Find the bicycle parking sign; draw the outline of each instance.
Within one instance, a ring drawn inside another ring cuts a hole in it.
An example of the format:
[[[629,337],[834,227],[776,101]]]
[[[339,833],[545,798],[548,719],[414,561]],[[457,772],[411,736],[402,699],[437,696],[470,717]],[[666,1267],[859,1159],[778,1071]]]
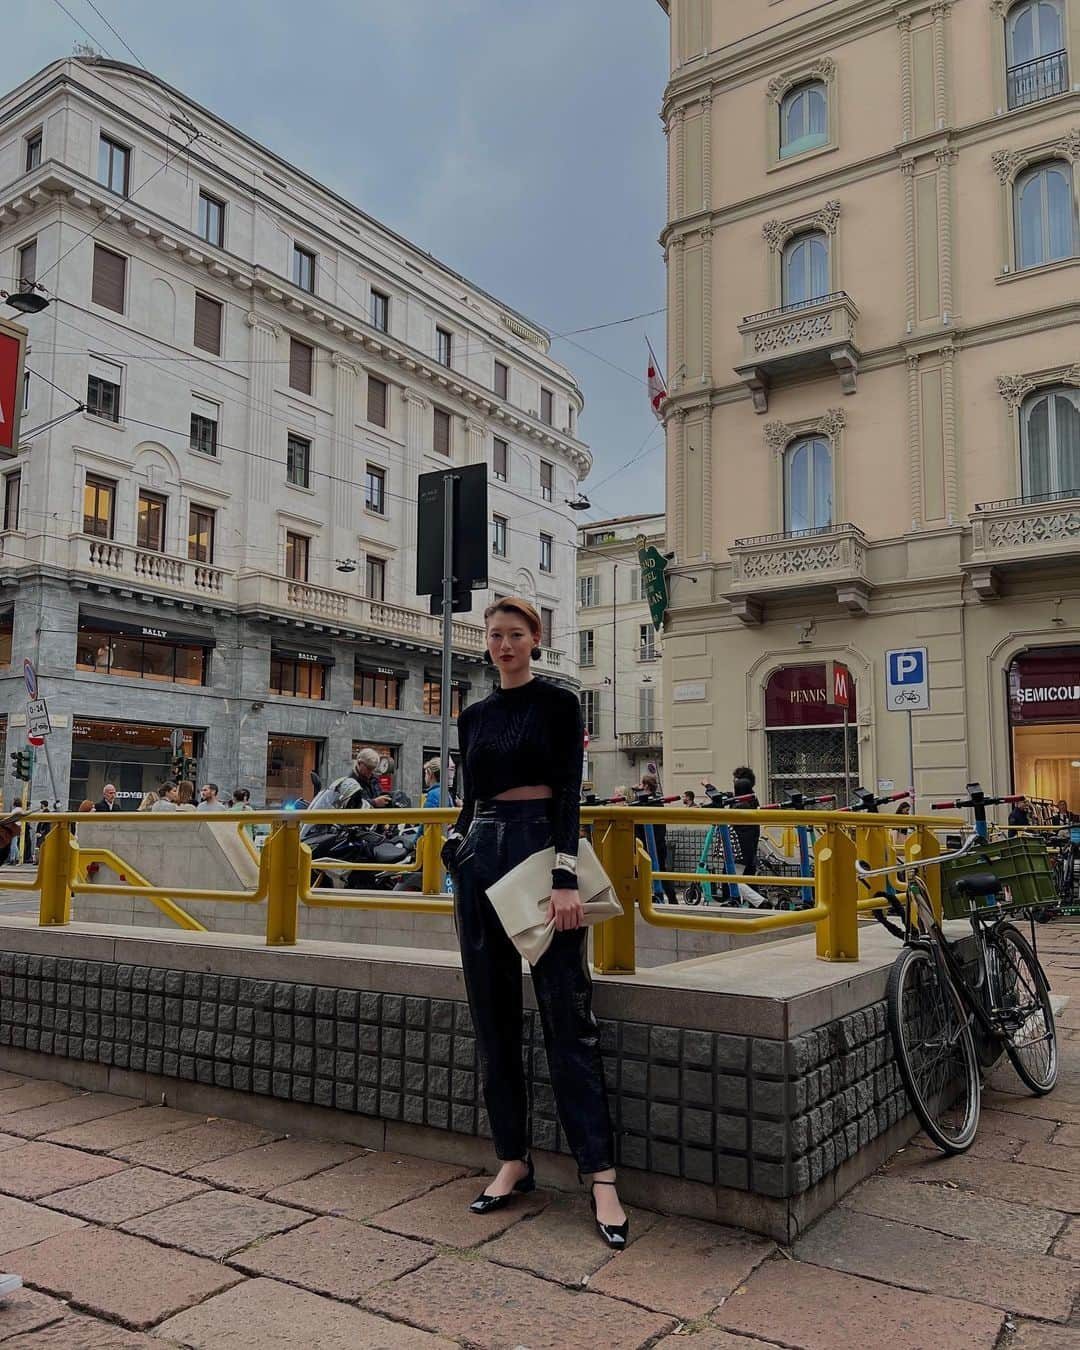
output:
[[[890,650],[886,652],[886,708],[891,711],[911,712],[929,709],[929,672],[926,648]]]

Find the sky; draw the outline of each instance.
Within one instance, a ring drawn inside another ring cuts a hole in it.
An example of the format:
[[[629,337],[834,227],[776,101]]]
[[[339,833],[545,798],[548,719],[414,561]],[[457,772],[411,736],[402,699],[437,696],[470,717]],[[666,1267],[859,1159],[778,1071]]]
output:
[[[657,238],[665,220],[665,145],[658,113],[667,73],[668,21],[655,0],[303,0],[113,0],[4,0],[5,82],[10,87],[91,39],[102,54],[132,61],[117,33],[149,70],[556,335],[662,310],[665,300],[664,269]],[[665,315],[658,314],[553,341],[552,355],[572,370],[586,397],[578,432],[594,452],[594,470],[584,486],[595,508],[579,520],[663,509],[663,437],[645,394],[646,333],[664,365]]]

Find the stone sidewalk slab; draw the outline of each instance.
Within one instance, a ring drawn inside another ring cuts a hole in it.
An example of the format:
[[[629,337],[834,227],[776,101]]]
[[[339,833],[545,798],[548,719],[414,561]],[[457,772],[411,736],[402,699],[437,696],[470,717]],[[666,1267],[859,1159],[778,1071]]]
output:
[[[470,1170],[463,1166],[436,1162],[411,1156],[391,1153],[365,1152],[342,1165],[274,1190],[266,1198],[341,1217],[359,1220],[422,1195],[436,1187],[465,1176]]]
[[[262,1195],[271,1190],[338,1166],[354,1157],[360,1150],[355,1146],[298,1138],[286,1138],[187,1169],[188,1174],[216,1186],[253,1195]]]
[[[12,1113],[78,1096],[79,1090],[48,1080],[25,1080],[19,1085],[0,1091],[0,1118]]]
[[[245,1272],[274,1278],[346,1301],[353,1301],[380,1284],[415,1270],[435,1256],[435,1248],[422,1243],[380,1231],[345,1219],[321,1217],[303,1227],[259,1243],[233,1257],[232,1264]]]
[[[714,1328],[706,1328],[689,1334],[678,1330],[656,1342],[657,1350],[769,1350],[772,1344]]]
[[[1075,1350],[1080,1341],[1080,1329],[1059,1327],[1035,1322],[1018,1322],[1015,1329],[1005,1343],[1009,1350]]]
[[[47,1296],[28,1289],[24,1288],[0,1303],[0,1343],[11,1345],[11,1338],[28,1335],[52,1323],[60,1322],[67,1315],[68,1309],[65,1305]]]
[[[1027,1143],[1017,1156],[1017,1161],[1023,1164],[1047,1168],[1073,1174],[1080,1174],[1080,1149],[1056,1141],[1052,1143]]]
[[[1080,1290],[1080,1271],[1053,1257],[1018,1253],[999,1248],[958,1239],[840,1207],[824,1215],[791,1249],[797,1260],[930,1293],[944,1294],[1034,1317],[1065,1322]]]
[[[65,1128],[130,1110],[131,1099],[104,1093],[87,1093],[60,1101],[38,1106],[6,1115],[3,1122],[5,1132],[28,1138],[36,1138]]]
[[[141,1332],[127,1330],[120,1326],[71,1313],[64,1318],[30,1334],[17,1336],[1,1342],[5,1350],[164,1350],[178,1343],[171,1341],[165,1341]]]
[[[157,1334],[198,1350],[294,1350],[300,1344],[323,1350],[458,1350],[449,1341],[299,1289],[270,1280],[252,1280],[172,1318],[155,1329]]]
[[[4,1133],[0,1133],[0,1152],[13,1147],[23,1146],[26,1141],[16,1136]]]
[[[1067,1213],[1080,1213],[1080,1176],[1043,1167],[957,1155],[950,1157],[917,1149],[909,1149],[897,1155],[886,1164],[885,1174],[914,1182],[955,1183],[965,1190],[1016,1203],[1042,1206]]]
[[[697,1319],[707,1314],[751,1275],[752,1271],[776,1249],[776,1243],[738,1229],[689,1220],[664,1219],[615,1260],[607,1264],[590,1283],[590,1289],[687,1320]]]
[[[579,1287],[584,1277],[590,1277],[610,1260],[623,1258],[622,1254],[616,1255],[599,1239],[588,1202],[581,1196],[556,1195],[542,1212],[511,1228],[483,1248],[483,1256],[487,1260],[525,1270],[571,1287]],[[630,1247],[660,1221],[661,1216],[653,1212],[626,1207],[630,1223]]]
[[[7,1262],[29,1285],[74,1303],[78,1308],[138,1331],[205,1299],[237,1282],[242,1277],[222,1265],[183,1253],[163,1249],[141,1239],[110,1229],[88,1227],[61,1235],[7,1256]]]
[[[124,1170],[126,1165],[118,1160],[94,1156],[36,1140],[0,1153],[0,1192],[26,1199],[35,1199]]]
[[[0,1196],[0,1255],[26,1247],[62,1232],[84,1226],[79,1220],[72,1218],[15,1198]],[[0,1318],[0,1340],[3,1336],[3,1324]],[[8,1305],[0,1301],[0,1313]]]
[[[188,1129],[169,1133],[118,1147],[110,1151],[111,1156],[169,1172],[178,1173],[225,1156],[274,1141],[280,1135],[260,1127],[226,1119],[210,1119]]]
[[[200,1183],[144,1168],[132,1167],[109,1176],[66,1190],[49,1195],[45,1203],[51,1208],[98,1223],[112,1226],[189,1198],[205,1189]]]
[[[746,1283],[712,1314],[712,1320],[727,1329],[800,1350],[863,1350],[879,1346],[894,1350],[994,1350],[1005,1319],[1005,1313],[961,1300],[914,1292],[799,1262],[776,1258],[763,1264]]]
[[[1080,1218],[1073,1217],[1069,1222],[1055,1242],[1051,1250],[1054,1255],[1061,1259],[1074,1261],[1080,1264]]]
[[[20,1076],[6,1071],[0,1071],[0,1091],[5,1091],[11,1088],[20,1086],[28,1080]]]
[[[52,1132],[46,1136],[48,1141],[80,1148],[92,1152],[109,1152],[122,1146],[153,1138],[160,1134],[175,1132],[202,1123],[206,1118],[191,1113],[160,1106],[140,1106],[97,1120]]]
[[[428,1192],[421,1197],[373,1215],[369,1221],[378,1228],[456,1248],[476,1247],[545,1207],[550,1197],[543,1190],[516,1197],[508,1207],[483,1215],[470,1214],[468,1206],[484,1188],[485,1178],[471,1177],[452,1182]]]
[[[1018,1252],[1046,1254],[1067,1222],[1067,1216],[1056,1211],[1016,1204],[942,1186],[920,1185],[889,1176],[874,1176],[847,1195],[841,1203],[842,1207],[916,1226],[952,1236],[986,1243]]]
[[[1074,1123],[1063,1123],[1053,1136],[1053,1142],[1058,1145],[1073,1147],[1080,1147],[1080,1124]]]
[[[309,1222],[311,1217],[307,1213],[231,1192],[210,1191],[196,1197],[125,1222],[121,1226],[124,1231],[148,1238],[157,1243],[220,1261],[259,1240]]]
[[[670,1316],[635,1307],[590,1291],[574,1293],[525,1272],[444,1255],[364,1298],[365,1306],[449,1337],[458,1337],[483,1350],[500,1350],[527,1345],[529,1350],[566,1350],[570,1347],[616,1347],[627,1350],[646,1345],[676,1324]]]

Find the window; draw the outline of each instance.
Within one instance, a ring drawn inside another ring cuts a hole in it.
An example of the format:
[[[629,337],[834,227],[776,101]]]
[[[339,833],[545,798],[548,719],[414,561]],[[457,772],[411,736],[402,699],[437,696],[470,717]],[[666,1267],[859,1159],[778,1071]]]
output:
[[[434,716],[441,716],[441,679],[433,675],[425,675],[422,698],[422,710],[425,715]],[[452,683],[451,694],[451,718],[456,719],[460,715],[463,705],[463,691],[460,686]]]
[[[386,577],[386,560],[369,554],[366,558],[365,569],[366,595],[368,599],[380,602],[385,601]]]
[[[371,320],[373,327],[382,332],[389,332],[389,312],[390,300],[389,296],[372,288],[371,295]]]
[[[32,240],[22,246],[17,250],[16,281],[20,287],[27,286],[36,280],[37,265],[36,254],[37,249],[36,240]]]
[[[354,673],[353,701],[355,705],[394,711],[400,710],[402,682],[401,677],[391,671],[378,668],[370,669],[356,665]]]
[[[1063,7],[1059,0],[1028,0],[1009,11],[1006,20],[1006,47],[1008,108],[1013,109],[1040,101],[1068,91],[1069,85]]]
[[[115,483],[110,480],[97,478],[87,475],[84,488],[84,514],[83,533],[101,538],[112,539],[114,529]]]
[[[192,504],[189,509],[188,552],[189,560],[196,563],[212,564],[214,560],[216,513],[213,509]]]
[[[452,363],[452,332],[437,326],[435,332],[436,342],[436,361],[449,368]]]
[[[545,425],[553,425],[553,396],[552,391],[541,387],[540,392],[540,419]]]
[[[157,552],[165,552],[166,499],[158,494],[140,491],[138,497],[136,542],[138,547]]]
[[[200,686],[206,683],[209,648],[194,641],[146,639],[137,627],[118,624],[107,630],[81,621],[77,635],[76,668],[84,672],[126,678]],[[129,763],[124,767],[137,767],[143,762],[141,753],[150,743],[125,736],[115,748]],[[162,728],[161,746],[167,759],[169,742],[168,729]],[[118,760],[110,755],[110,769]],[[139,728],[151,732],[157,729]],[[116,628],[127,628],[119,633]],[[80,735],[77,722],[76,736]]]
[[[586,540],[588,546],[599,545],[614,541],[616,537],[614,530],[606,530],[588,534]]]
[[[576,427],[576,411],[572,404],[568,406],[568,414],[567,431],[571,436],[575,435]]]
[[[193,409],[190,420],[190,449],[212,457],[217,457],[219,409],[219,405],[193,395]]]
[[[552,463],[545,461],[540,461],[540,476],[541,496],[544,501],[553,501],[554,489],[554,467]]]
[[[496,481],[507,482],[508,478],[509,447],[506,441],[498,437],[493,437],[493,476]]]
[[[3,527],[5,531],[19,530],[20,495],[21,491],[21,471],[5,475],[4,486]]]
[[[95,243],[92,282],[92,299],[94,303],[117,312],[123,313],[125,306],[126,274],[127,258]]]
[[[594,607],[599,604],[600,584],[600,579],[598,575],[578,576],[578,603],[580,607]]]
[[[1017,266],[1023,269],[1070,257],[1077,251],[1078,230],[1071,165],[1064,161],[1051,161],[1032,168],[1017,179],[1014,190]]]
[[[1020,418],[1022,486],[1024,497],[1037,498],[1055,494],[1080,495],[1080,390],[1068,386],[1040,390],[1028,397],[1023,404]]]
[[[492,519],[492,554],[498,557],[507,557],[507,541],[508,519],[499,515],[494,515]]]
[[[580,666],[593,666],[595,659],[595,639],[593,630],[579,630],[578,637],[578,660]]]
[[[225,203],[202,190],[199,195],[197,232],[200,237],[211,244],[222,247],[224,243]]]
[[[367,420],[374,425],[387,428],[388,396],[388,387],[386,382],[369,374],[367,393]]]
[[[642,601],[641,571],[640,567],[632,567],[630,573],[630,598],[631,602],[638,602]]]
[[[378,466],[368,463],[366,469],[365,494],[365,508],[379,514],[385,514],[386,508],[386,470]]]
[[[289,366],[289,386],[293,389],[311,395],[313,390],[314,347],[294,337],[290,337]]]
[[[224,307],[223,303],[196,292],[195,299],[193,345],[216,355],[221,355],[222,337],[222,324]]]
[[[539,570],[550,573],[552,568],[553,537],[542,532],[539,536]]]
[[[550,649],[553,644],[553,631],[554,611],[549,608],[541,607],[540,611],[541,625],[541,646]]]
[[[827,236],[820,232],[795,235],[784,247],[781,262],[781,302],[784,306],[804,304],[829,294],[829,265]]]
[[[433,407],[433,446],[434,452],[449,457],[451,453],[451,414],[442,408]]]
[[[311,441],[305,438],[290,434],[287,440],[287,483],[304,488],[310,488]]]
[[[98,180],[113,192],[123,196],[128,196],[129,181],[130,150],[102,133],[99,144]]]
[[[294,243],[293,252],[292,279],[296,286],[310,293],[315,293],[315,278],[316,254]]]
[[[638,688],[638,712],[639,730],[643,732],[652,732],[656,730],[655,723],[655,688],[650,685],[643,685]]]
[[[832,523],[832,454],[828,442],[821,438],[811,437],[796,441],[787,448],[784,456],[785,532],[794,533],[828,528]]]
[[[639,625],[639,647],[638,656],[640,661],[656,661],[657,653],[655,643],[655,629],[651,623]]]
[[[23,394],[22,409],[24,413],[29,409],[31,398],[31,371],[24,371],[23,382]]]
[[[579,695],[585,732],[593,739],[597,738],[600,734],[599,705],[599,698],[596,690],[582,690]]]
[[[286,533],[285,562],[285,573],[287,578],[295,581],[308,582],[309,572],[310,538],[290,531]]]
[[[307,661],[272,655],[270,663],[269,692],[276,695],[322,701],[326,696],[326,666],[319,662]]]
[[[25,144],[25,171],[29,172],[35,169],[40,165],[42,158],[43,134],[40,129],[28,135]]]
[[[494,366],[494,392],[497,397],[503,400],[509,400],[509,369],[507,365],[495,359]]]
[[[780,158],[787,158],[828,143],[828,110],[826,88],[823,82],[815,81],[793,88],[783,99],[780,108]]]
[[[94,415],[113,422],[118,422],[120,417],[121,372],[119,368],[92,358],[91,371],[88,377],[86,411]]]

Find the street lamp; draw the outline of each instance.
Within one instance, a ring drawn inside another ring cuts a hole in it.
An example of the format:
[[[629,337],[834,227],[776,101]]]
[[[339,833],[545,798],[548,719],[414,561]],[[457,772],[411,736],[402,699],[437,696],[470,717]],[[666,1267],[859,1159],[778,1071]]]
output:
[[[355,559],[340,559],[335,561],[336,570],[342,573],[351,573],[356,571],[358,565]]]
[[[573,511],[581,511],[591,509],[591,504],[589,500],[583,493],[579,493],[574,500],[564,499],[565,504]]]
[[[48,306],[49,301],[44,292],[44,287],[34,282],[24,283],[26,288],[13,294],[0,290],[0,298],[10,307],[23,314],[31,315],[39,313]]]

